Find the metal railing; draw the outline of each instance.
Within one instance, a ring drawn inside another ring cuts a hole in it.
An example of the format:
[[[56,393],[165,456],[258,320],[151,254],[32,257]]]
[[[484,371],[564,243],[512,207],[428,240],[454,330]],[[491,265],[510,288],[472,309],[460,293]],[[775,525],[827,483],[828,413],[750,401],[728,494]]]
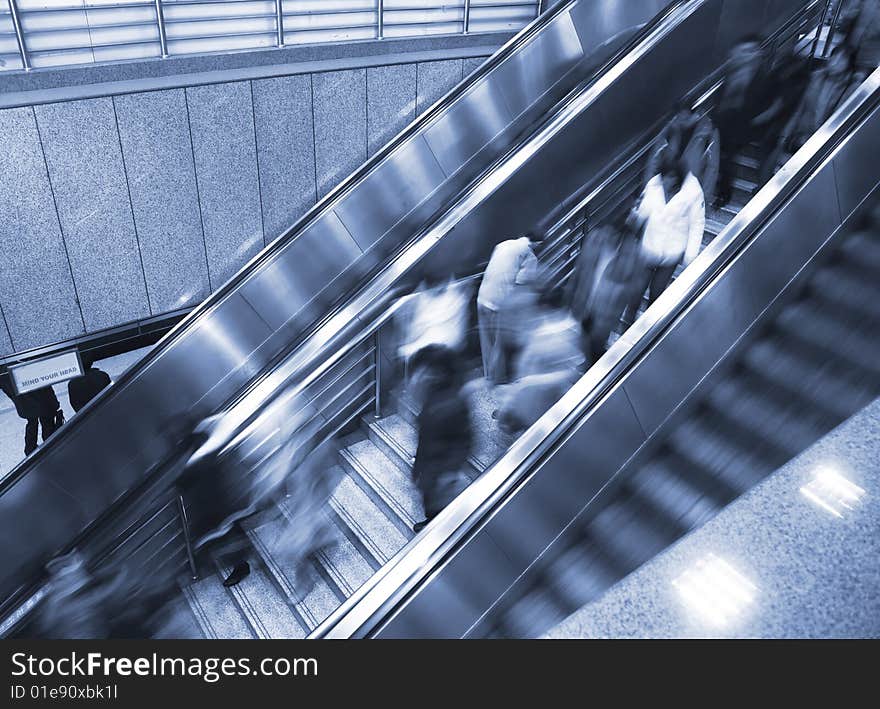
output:
[[[118,0],[114,2],[86,1],[47,5],[39,0],[6,0],[8,11],[0,10],[0,70],[31,69],[43,67],[258,49],[303,44],[440,35],[517,31],[533,20],[541,10],[539,0],[459,0],[451,3],[428,0]]]

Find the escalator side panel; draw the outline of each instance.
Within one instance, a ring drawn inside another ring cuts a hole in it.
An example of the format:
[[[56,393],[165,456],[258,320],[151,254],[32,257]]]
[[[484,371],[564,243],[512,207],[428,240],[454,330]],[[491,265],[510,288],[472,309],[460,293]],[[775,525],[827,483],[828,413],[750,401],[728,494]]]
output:
[[[538,102],[547,91],[585,58],[585,53],[570,14],[566,12],[555,18],[542,33],[542,42],[531,44],[497,70],[495,76],[511,114],[517,118]]]
[[[880,126],[876,121],[871,130],[862,130],[847,143],[833,160],[835,180],[837,191],[837,199],[842,216],[846,218],[858,208],[874,183],[877,169],[878,151],[880,144]]]
[[[364,250],[368,249],[401,220],[420,204],[431,197],[443,184],[448,177],[423,136],[418,135],[399,148],[398,160],[383,163],[372,173],[366,177],[359,190],[337,208],[336,212],[356,243]]]
[[[300,235],[266,267],[244,285],[241,291],[243,296],[265,322],[275,331],[281,328],[362,254],[362,249],[335,212],[329,212]],[[305,262],[310,267],[306,270],[301,267]]]
[[[645,435],[623,390],[618,388],[586,420],[577,433],[578,440],[565,443],[549,462],[555,474],[547,477],[539,466],[509,503],[510,511],[492,517],[484,528],[522,571],[560,533],[558,520],[572,515],[573,511],[595,496],[612,475],[625,463],[633,451],[645,441]]]

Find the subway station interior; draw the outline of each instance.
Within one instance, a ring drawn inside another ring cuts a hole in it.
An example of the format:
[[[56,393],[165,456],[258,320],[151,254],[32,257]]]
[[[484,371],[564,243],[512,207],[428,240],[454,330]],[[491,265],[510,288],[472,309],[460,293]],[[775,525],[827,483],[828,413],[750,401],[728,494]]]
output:
[[[4,638],[880,638],[880,0],[0,0],[0,628]]]

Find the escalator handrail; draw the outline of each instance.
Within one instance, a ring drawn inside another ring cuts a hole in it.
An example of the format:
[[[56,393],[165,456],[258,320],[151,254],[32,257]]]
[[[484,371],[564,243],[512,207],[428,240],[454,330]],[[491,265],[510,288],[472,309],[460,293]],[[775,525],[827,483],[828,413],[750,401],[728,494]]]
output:
[[[47,443],[55,444],[72,435],[88,416],[92,415],[101,402],[112,397],[143,371],[187,330],[209,314],[248,277],[263,266],[310,225],[335,207],[340,199],[380,165],[385,158],[454,103],[500,64],[526,46],[553,20],[581,0],[567,0],[548,9],[513,37],[461,82],[439,99],[319,201],[312,208],[281,235],[264,248],[207,298],[195,307],[154,345],[146,355],[120,375],[112,385],[104,389],[66,424],[53,434]],[[0,480],[0,496],[40,461],[49,446],[43,444]],[[640,36],[645,33],[676,6],[685,4],[688,0],[671,0],[669,5],[643,26]],[[597,77],[628,51],[632,42],[628,43],[590,74]],[[303,334],[306,338],[332,317],[332,313],[314,325],[312,331]],[[337,308],[337,313],[347,308],[344,303]]]
[[[355,637],[369,634],[433,574],[455,549],[467,541],[487,517],[503,503],[575,425],[596,408],[698,296],[710,287],[718,275],[823,163],[832,157],[836,149],[880,103],[880,71],[879,67],[764,187],[746,204],[734,219],[587,373],[507,451],[504,455],[437,517],[434,523],[402,549],[394,560],[378,572],[317,628],[309,637]]]

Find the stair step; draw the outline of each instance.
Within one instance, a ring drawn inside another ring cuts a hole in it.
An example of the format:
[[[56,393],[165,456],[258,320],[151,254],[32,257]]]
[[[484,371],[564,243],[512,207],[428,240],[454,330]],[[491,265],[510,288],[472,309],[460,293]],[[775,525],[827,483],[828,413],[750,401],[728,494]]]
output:
[[[418,433],[415,426],[411,424],[397,413],[378,419],[370,415],[365,416],[362,421],[370,439],[383,454],[405,475],[410,475],[418,441]]]
[[[843,264],[820,269],[810,280],[810,296],[822,301],[835,310],[847,311],[857,320],[867,319],[866,328],[869,324],[875,326],[880,318],[880,285],[878,281],[879,271],[871,277],[859,270],[846,268]]]
[[[588,603],[597,599],[620,578],[619,574],[609,565],[605,557],[599,553],[596,546],[584,543],[579,543],[571,546],[562,553],[552,564],[548,575],[553,578],[557,589],[557,595],[562,598],[565,605],[573,611]]]
[[[669,459],[655,459],[642,466],[626,484],[638,498],[681,527],[683,532],[696,528],[716,515],[721,509],[720,505],[698,486],[684,476],[677,474],[670,467],[672,463]]]
[[[303,639],[306,633],[285,600],[278,592],[263,569],[251,563],[251,572],[244,580],[228,589],[239,609],[248,622],[254,635],[259,639]],[[219,573],[224,577],[230,572],[232,567],[215,561]]]
[[[411,534],[413,525],[424,518],[424,513],[419,492],[409,477],[402,472],[370,439],[356,443],[339,452],[345,470],[386,516],[404,535]]]
[[[306,629],[310,632],[337,608],[340,600],[308,560],[293,559],[278,547],[284,543],[283,530],[289,522],[286,518],[277,518],[259,525],[244,525],[249,539],[263,560],[276,585],[280,589]]]
[[[824,308],[816,307],[815,303],[803,301],[794,304],[785,309],[776,320],[775,327],[787,338],[791,338],[801,345],[813,348],[832,360],[842,359],[851,366],[873,376],[880,375],[880,338],[855,328],[833,316]]]
[[[538,637],[544,632],[565,619],[570,611],[560,605],[551,588],[544,586],[537,586],[529,593],[519,599],[511,610],[505,614],[501,623],[500,631],[506,638],[521,639],[533,639]]]
[[[376,570],[389,561],[407,542],[413,535],[411,531],[407,536],[393,525],[375,504],[350,477],[344,476],[330,500],[330,507],[339,524],[351,532],[360,551],[365,554]]]
[[[340,529],[338,533],[338,542],[334,545],[319,551],[315,556],[316,565],[323,578],[327,581],[341,599],[347,598],[373,575],[374,569],[354,545]]]
[[[616,565],[633,570],[674,542],[680,535],[677,531],[673,532],[666,527],[655,524],[644,508],[627,502],[615,501],[598,513],[589,523],[589,534],[601,547],[603,552],[613,559]]]
[[[516,437],[503,433],[499,428],[496,421],[491,414],[502,405],[502,399],[497,388],[492,386],[483,377],[466,384],[465,390],[470,406],[474,437],[474,447],[470,461],[473,469],[481,473],[504,455]]]
[[[734,420],[743,428],[751,432],[759,440],[792,457],[808,447],[827,431],[794,397],[776,397],[771,389],[758,387],[746,374],[735,378],[728,378],[718,383],[709,394],[708,401],[714,410],[727,420]]]
[[[787,346],[784,340],[773,336],[754,343],[745,352],[742,361],[743,365],[755,376],[770,384],[783,388],[793,396],[799,397],[803,404],[824,411],[837,420],[843,420],[868,403],[876,396],[877,388],[869,386],[858,386],[849,379],[843,376],[827,362],[819,363],[808,358],[803,349],[797,350]]]
[[[255,637],[245,618],[221,581],[215,574],[211,574],[202,579],[183,587],[183,594],[203,634],[209,639],[249,639]]]
[[[669,447],[677,457],[681,458],[690,465],[693,472],[709,479],[705,482],[722,485],[734,498],[751,488],[773,470],[773,466],[754,456],[751,451],[745,451],[729,443],[722,431],[707,425],[698,417],[692,417],[682,423],[669,439]]]

